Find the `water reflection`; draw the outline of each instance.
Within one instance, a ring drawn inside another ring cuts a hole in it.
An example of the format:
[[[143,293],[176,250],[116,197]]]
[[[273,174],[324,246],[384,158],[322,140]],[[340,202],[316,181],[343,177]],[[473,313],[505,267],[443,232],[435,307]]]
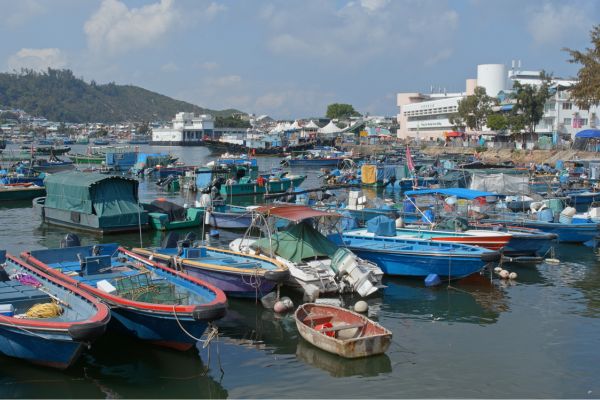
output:
[[[489,276],[475,275],[450,285],[433,288],[426,288],[421,281],[388,278],[383,283],[388,286],[384,291],[382,310],[391,317],[408,316],[415,319],[438,320],[453,322],[460,322],[488,324],[497,322],[500,313],[508,310],[509,306],[503,290],[490,281]]]
[[[297,358],[305,363],[323,370],[327,372],[334,377],[344,377],[357,376],[368,377],[391,372],[392,368],[391,362],[388,356],[384,354],[376,356],[357,359],[345,359],[336,355],[326,352],[314,346],[303,339],[299,339],[296,349],[296,354]]]
[[[276,354],[291,354],[295,352],[298,335],[292,314],[279,315],[270,310],[265,309],[260,302],[256,303],[252,300],[245,300],[229,299],[229,308],[225,317],[217,322],[221,336],[237,344]]]
[[[126,337],[112,334],[106,334],[94,344],[91,350],[84,353],[79,361],[67,371],[57,371],[52,369],[37,367],[20,361],[3,358],[0,364],[0,397],[5,398],[54,398],[141,398],[228,398],[228,392],[211,375],[212,371],[207,372],[206,368],[196,350],[183,353],[158,347],[142,345]]]

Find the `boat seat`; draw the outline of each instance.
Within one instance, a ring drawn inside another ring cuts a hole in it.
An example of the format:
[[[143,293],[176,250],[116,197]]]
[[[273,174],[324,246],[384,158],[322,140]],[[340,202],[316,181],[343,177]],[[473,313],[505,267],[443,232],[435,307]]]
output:
[[[332,315],[324,314],[310,314],[302,320],[306,324],[310,324],[311,327],[314,327],[314,325],[323,324],[321,323],[329,322],[333,317]]]
[[[361,328],[367,325],[363,322],[358,323],[346,324],[323,329],[319,330],[320,333],[334,332],[347,329]]]

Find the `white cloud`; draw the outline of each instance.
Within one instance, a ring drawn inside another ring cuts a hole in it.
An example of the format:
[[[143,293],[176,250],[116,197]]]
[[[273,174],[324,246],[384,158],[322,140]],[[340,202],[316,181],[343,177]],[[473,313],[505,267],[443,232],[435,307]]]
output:
[[[178,66],[173,62],[169,62],[161,66],[161,70],[165,72],[176,72],[180,70]]]
[[[391,0],[361,0],[360,2],[361,6],[371,12],[373,12],[377,11],[386,7],[390,1]]]
[[[178,12],[173,5],[173,0],[164,0],[138,8],[129,8],[119,0],[104,0],[97,11],[85,22],[84,29],[87,39],[89,48],[93,51],[102,54],[118,55],[132,49],[142,48],[155,45],[156,41],[177,25]]]
[[[206,9],[205,12],[206,17],[210,19],[214,18],[218,14],[227,10],[227,8],[225,5],[214,2],[211,2]]]
[[[208,62],[203,62],[200,64],[199,65],[200,68],[205,70],[210,71],[217,69],[219,66],[219,64],[215,62],[207,61]]]
[[[378,57],[385,57],[391,53],[401,54],[413,62],[424,64],[453,44],[455,34],[459,28],[459,14],[445,4],[434,0],[415,1],[411,0],[358,0],[348,2],[340,8],[336,8],[336,3],[313,0],[305,0],[299,4],[286,2],[271,4],[262,8],[258,14],[268,30],[267,48],[274,54],[291,58],[300,58],[317,59],[322,63],[338,64],[345,61],[349,67],[371,62]]]
[[[541,9],[532,9],[530,13],[530,20],[528,28],[534,40],[538,44],[553,44],[559,47],[565,44],[561,42],[568,36],[575,34],[584,34],[590,29],[594,22],[588,16],[588,10],[580,4],[579,5],[565,4],[557,5],[549,3],[545,3]]]
[[[27,48],[23,48],[16,53],[10,56],[7,63],[9,70],[19,70],[22,68],[27,68],[40,71],[49,68],[63,68],[67,66],[67,57],[59,48],[45,48],[39,49]]]
[[[230,86],[239,84],[242,80],[242,78],[238,75],[227,75],[229,76],[224,76],[214,79],[214,84],[218,86]]]
[[[1,4],[0,22],[8,27],[13,28],[20,26],[24,24],[34,17],[43,13],[46,11],[46,7],[38,0],[21,0],[17,1],[12,1]]]

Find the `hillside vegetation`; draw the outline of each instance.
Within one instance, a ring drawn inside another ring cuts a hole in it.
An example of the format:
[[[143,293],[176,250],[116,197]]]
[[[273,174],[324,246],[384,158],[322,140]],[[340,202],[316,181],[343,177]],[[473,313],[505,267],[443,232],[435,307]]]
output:
[[[177,100],[136,86],[111,83],[99,85],[92,81],[88,83],[74,76],[71,70],[61,70],[49,69],[45,72],[37,72],[30,70],[23,70],[19,73],[0,73],[0,107],[21,109],[32,115],[43,116],[52,121],[71,122],[99,122],[112,123],[126,121],[142,121],[171,120],[177,112],[193,112],[199,114],[211,114],[215,116],[229,116],[240,111],[231,109],[218,111],[207,109],[182,101]]]

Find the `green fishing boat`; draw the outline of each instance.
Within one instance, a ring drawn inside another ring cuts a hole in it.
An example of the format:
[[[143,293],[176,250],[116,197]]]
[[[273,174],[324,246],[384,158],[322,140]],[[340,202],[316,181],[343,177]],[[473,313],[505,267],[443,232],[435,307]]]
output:
[[[166,231],[178,229],[186,229],[199,227],[202,223],[202,219],[204,214],[204,209],[195,207],[185,208],[177,204],[165,200],[161,198],[148,203],[142,203],[142,207],[148,212],[149,221],[152,228],[159,231]]]
[[[111,233],[133,231],[146,228],[148,224],[147,212],[139,205],[138,188],[139,184],[137,180],[120,176],[114,176],[97,173],[86,173],[75,171],[51,174],[45,178],[47,196],[35,198],[33,202],[34,209],[39,213],[43,222],[100,233]]]
[[[106,161],[105,160],[106,157],[105,154],[93,154],[89,155],[83,154],[72,154],[74,155],[70,155],[70,158],[74,163],[79,164],[101,164]]]
[[[255,179],[251,179],[250,177],[243,177],[236,181],[230,179],[225,184],[221,185],[220,192],[221,195],[226,198],[230,196],[240,196],[259,195],[267,193],[279,193],[284,192],[291,188],[300,186],[306,178],[306,176],[290,175],[292,176],[273,177],[267,178],[266,177],[262,183],[259,178]]]

